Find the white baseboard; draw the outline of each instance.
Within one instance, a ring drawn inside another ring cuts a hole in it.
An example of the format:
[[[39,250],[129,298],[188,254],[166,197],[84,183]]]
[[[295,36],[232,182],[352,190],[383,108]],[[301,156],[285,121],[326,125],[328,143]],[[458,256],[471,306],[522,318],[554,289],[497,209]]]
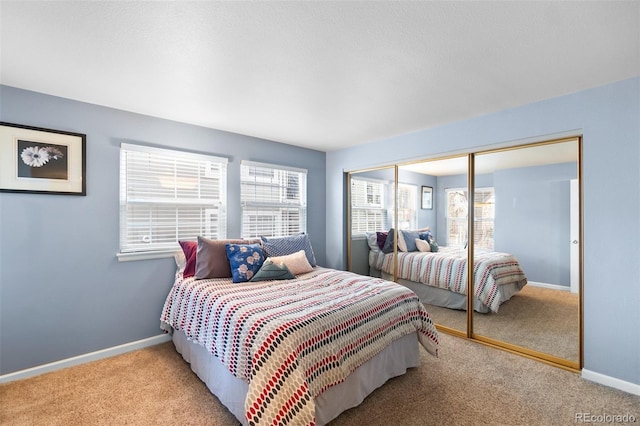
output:
[[[162,334],[156,336],[105,349],[73,357],[50,363],[3,375],[0,375],[0,384],[28,378],[69,367],[118,355],[136,350],[170,341],[172,336],[166,334]]]
[[[640,384],[636,384],[608,376],[585,369],[582,369],[581,376],[584,379],[610,387],[618,389],[628,393],[640,396]]]
[[[540,282],[528,281],[527,284],[528,285],[536,287],[539,287],[551,289],[563,291],[570,291],[570,287],[562,285],[545,283]]]

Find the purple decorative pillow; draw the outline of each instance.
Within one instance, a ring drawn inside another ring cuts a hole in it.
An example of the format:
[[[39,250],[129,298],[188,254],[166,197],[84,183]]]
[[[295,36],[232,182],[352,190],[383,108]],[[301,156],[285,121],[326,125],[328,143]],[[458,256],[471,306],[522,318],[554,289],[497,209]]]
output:
[[[178,241],[183,251],[186,260],[186,264],[183,273],[183,277],[187,278],[195,275],[197,244],[195,241]]]
[[[382,250],[385,244],[387,238],[388,232],[377,232],[377,244],[380,249],[381,250]]]

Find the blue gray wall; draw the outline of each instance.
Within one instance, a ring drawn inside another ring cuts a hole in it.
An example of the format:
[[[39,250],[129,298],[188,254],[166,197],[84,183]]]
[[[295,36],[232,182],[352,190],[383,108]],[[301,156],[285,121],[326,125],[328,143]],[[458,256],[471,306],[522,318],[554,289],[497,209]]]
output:
[[[516,255],[530,281],[570,286],[570,179],[577,179],[577,165],[573,163],[558,164],[496,171],[494,175],[495,213],[494,247],[496,251],[512,253]]]
[[[584,287],[584,367],[591,371],[639,385],[640,380],[640,305],[640,190],[640,77],[467,120],[327,153],[327,261],[327,266],[343,269],[345,262],[343,172],[381,164],[381,159],[390,163],[444,155],[455,152],[473,151],[495,146],[516,144],[568,135],[583,135],[583,164],[584,245],[583,273]]]
[[[308,169],[308,230],[319,264],[325,264],[325,153],[254,138],[150,117],[7,87],[0,85],[0,121],[87,134],[87,197],[0,193],[0,374],[7,373],[127,343],[160,334],[159,319],[164,300],[173,281],[176,266],[173,258],[118,263],[116,257],[119,247],[119,147],[122,142],[137,143],[228,157],[228,237],[240,236],[240,161],[244,159],[293,166]]]

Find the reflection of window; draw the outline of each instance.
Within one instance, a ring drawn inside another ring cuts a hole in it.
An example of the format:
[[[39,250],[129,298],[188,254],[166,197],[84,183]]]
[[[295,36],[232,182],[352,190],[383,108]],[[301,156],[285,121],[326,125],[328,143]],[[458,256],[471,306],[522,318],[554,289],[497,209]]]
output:
[[[398,200],[397,198],[398,206],[398,229],[417,229],[417,199],[418,187],[414,185],[398,183]]]
[[[226,181],[227,159],[211,156],[126,144],[122,144],[120,154],[120,249],[122,253],[174,250],[178,247],[177,240],[193,240],[199,235],[214,239],[226,237]]]
[[[246,238],[283,236],[291,235],[306,231],[306,184],[307,170],[267,164],[243,161],[241,167],[242,238]]]
[[[381,181],[351,177],[351,228],[352,236],[363,235],[367,232],[383,231],[387,226],[387,211],[384,206],[384,195],[385,183]]]
[[[484,249],[493,250],[494,246],[493,233],[494,235],[494,219],[495,205],[494,188],[478,188],[475,190],[474,209],[474,241],[475,247]],[[464,247],[467,242],[468,193],[466,189],[456,188],[458,189],[447,189],[446,192],[447,201],[445,214],[447,226],[447,245],[455,247]]]

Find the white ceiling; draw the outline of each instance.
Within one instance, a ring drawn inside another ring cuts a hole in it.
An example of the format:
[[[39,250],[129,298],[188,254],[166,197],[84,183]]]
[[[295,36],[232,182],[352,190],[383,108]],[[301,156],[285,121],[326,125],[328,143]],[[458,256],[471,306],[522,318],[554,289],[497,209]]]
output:
[[[640,1],[553,1],[298,2],[105,2],[24,2],[0,1],[0,80],[2,84],[155,116],[321,150],[328,151],[427,128],[609,83],[640,75]]]

